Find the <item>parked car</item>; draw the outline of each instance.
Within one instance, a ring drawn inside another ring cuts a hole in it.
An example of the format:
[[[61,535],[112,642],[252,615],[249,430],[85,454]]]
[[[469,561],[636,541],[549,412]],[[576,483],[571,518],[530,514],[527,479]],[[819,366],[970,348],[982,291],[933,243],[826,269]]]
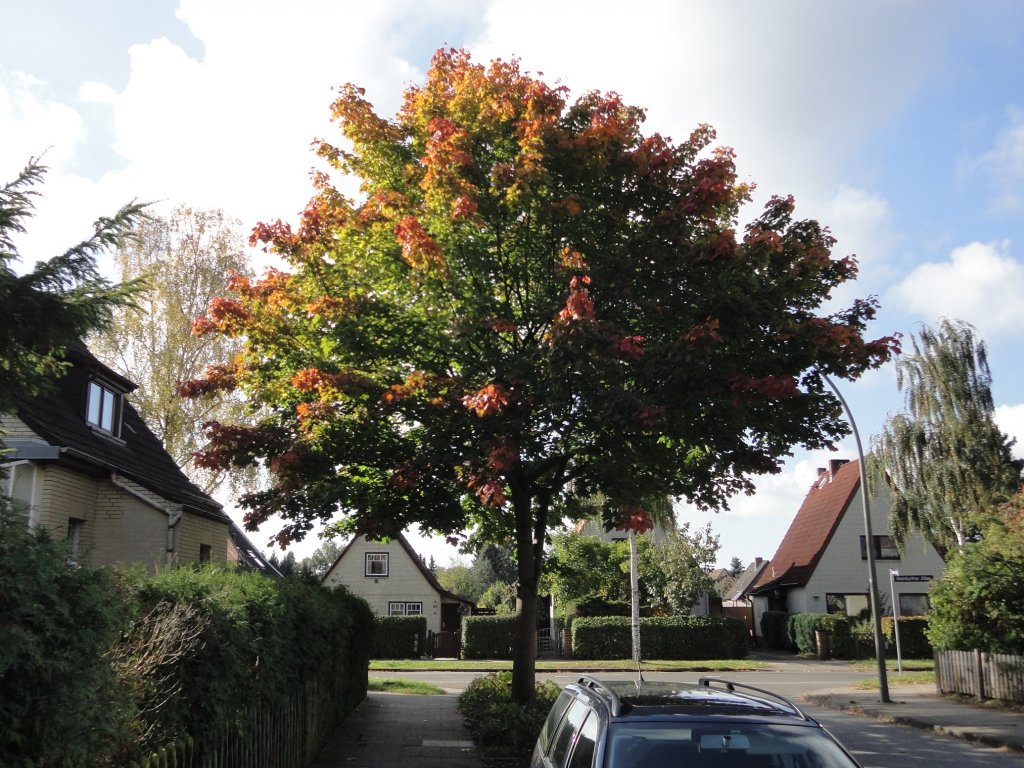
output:
[[[817,722],[789,700],[765,690],[719,678],[703,677],[695,684],[637,681],[603,681],[584,675],[564,689],[550,711],[532,754],[531,768],[741,768],[859,768],[859,763]]]

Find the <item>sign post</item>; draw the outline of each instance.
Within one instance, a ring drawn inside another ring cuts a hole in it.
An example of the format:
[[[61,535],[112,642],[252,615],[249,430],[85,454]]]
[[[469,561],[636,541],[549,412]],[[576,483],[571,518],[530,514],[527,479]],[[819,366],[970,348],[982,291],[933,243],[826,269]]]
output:
[[[901,652],[899,623],[900,613],[899,605],[895,589],[895,582],[899,574],[898,569],[889,569],[890,578],[890,582],[893,606],[894,630],[897,657],[898,673],[902,675],[902,659]]]
[[[895,590],[895,583],[927,583],[934,579],[934,575],[905,575],[901,576],[898,569],[889,569],[893,606],[894,630],[897,654],[898,672],[902,675],[902,663],[900,643],[899,625],[900,611],[898,599]]]

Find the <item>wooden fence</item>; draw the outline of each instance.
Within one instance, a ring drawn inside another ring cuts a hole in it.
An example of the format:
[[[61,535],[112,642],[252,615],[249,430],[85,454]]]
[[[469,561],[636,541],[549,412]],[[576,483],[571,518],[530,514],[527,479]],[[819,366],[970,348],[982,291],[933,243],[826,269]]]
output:
[[[304,768],[309,765],[342,716],[344,691],[313,683],[290,697],[278,706],[258,705],[241,712],[235,723],[225,729],[219,738],[203,743],[190,739],[165,746],[140,762],[131,764],[130,768]]]
[[[942,693],[956,693],[973,695],[979,699],[990,698],[1006,701],[1024,703],[1024,656],[989,653],[978,650],[972,651],[937,651],[935,653],[935,668],[937,689]]]

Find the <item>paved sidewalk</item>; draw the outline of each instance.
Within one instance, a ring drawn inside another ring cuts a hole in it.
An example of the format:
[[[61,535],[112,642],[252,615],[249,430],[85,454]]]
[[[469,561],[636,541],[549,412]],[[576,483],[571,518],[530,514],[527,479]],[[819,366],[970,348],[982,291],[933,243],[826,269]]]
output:
[[[878,692],[845,688],[806,694],[802,700],[822,707],[846,711],[883,721],[908,725],[980,743],[987,746],[1024,752],[1024,714],[947,698],[938,694],[932,685],[890,685],[890,704],[880,703]]]
[[[342,723],[313,763],[312,768],[449,768],[480,768],[481,764],[457,706],[457,695],[424,695],[371,692],[356,710]]]

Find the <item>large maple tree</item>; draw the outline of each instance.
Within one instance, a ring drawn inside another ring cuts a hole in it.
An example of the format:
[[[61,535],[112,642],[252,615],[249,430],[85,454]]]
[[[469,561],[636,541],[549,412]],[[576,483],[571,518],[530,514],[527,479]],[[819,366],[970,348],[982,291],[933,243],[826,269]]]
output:
[[[264,416],[258,428],[214,423],[198,461],[215,467],[264,462],[273,480],[267,489],[242,498],[250,528],[277,514],[286,520],[278,541],[299,539],[319,520],[338,520],[346,529],[384,537],[414,525],[448,536],[474,525],[483,537],[513,537],[517,548],[519,617],[514,662],[514,694],[521,701],[533,696],[536,599],[546,532],[578,500],[603,494],[608,525],[636,520],[643,499],[675,495],[707,508],[723,509],[732,494],[752,491],[751,475],[777,472],[792,446],[826,447],[845,432],[839,406],[816,372],[849,380],[889,359],[892,337],[868,341],[863,333],[876,308],[870,298],[832,315],[820,310],[833,288],[857,274],[853,258],[832,258],[833,239],[819,223],[795,218],[792,198],[771,198],[762,213],[741,229],[738,215],[751,190],[738,181],[731,149],[711,148],[715,133],[704,125],[682,142],[641,131],[645,113],[614,95],[590,92],[570,103],[567,91],[522,72],[516,60],[477,64],[462,50],[437,51],[423,85],[410,87],[395,119],[380,118],[358,87],[344,86],[332,108],[344,142],[317,141],[318,152],[335,170],[361,179],[359,200],[345,199],[325,173],[314,175],[314,195],[296,228],[279,222],[257,225],[253,235],[289,264],[255,281],[239,277],[196,324],[195,332],[243,337],[242,353],[182,388],[186,395],[237,387]]]

